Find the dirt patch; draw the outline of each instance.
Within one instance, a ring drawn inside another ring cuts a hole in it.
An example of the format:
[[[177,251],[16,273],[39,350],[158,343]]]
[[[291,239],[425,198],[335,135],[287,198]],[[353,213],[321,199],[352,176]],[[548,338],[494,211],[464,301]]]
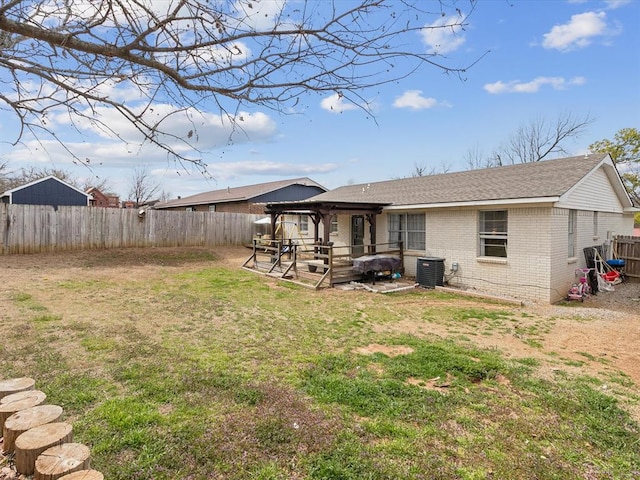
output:
[[[446,394],[448,387],[450,387],[453,377],[449,374],[447,374],[446,378],[436,377],[431,379],[425,380],[418,378],[411,377],[406,380],[406,383],[416,386],[423,389],[428,390],[438,391],[443,394]]]
[[[398,346],[396,345],[392,346],[376,344],[370,344],[368,346],[356,349],[355,352],[356,353],[364,355],[371,355],[377,353],[381,353],[387,356],[391,357],[395,357],[401,355],[408,355],[414,351],[411,347],[405,346]]]

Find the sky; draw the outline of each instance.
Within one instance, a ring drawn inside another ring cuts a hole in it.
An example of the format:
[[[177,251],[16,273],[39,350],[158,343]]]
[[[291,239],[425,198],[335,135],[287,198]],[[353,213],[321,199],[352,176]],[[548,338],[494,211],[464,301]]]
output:
[[[80,179],[106,179],[112,191],[126,199],[136,167],[144,167],[150,174],[150,179],[173,199],[207,191],[306,176],[330,189],[349,184],[381,181],[413,175],[417,167],[436,172],[465,170],[470,152],[487,156],[521,127],[537,120],[552,123],[563,114],[592,120],[581,137],[564,145],[570,155],[585,154],[592,142],[612,137],[620,129],[630,127],[640,128],[640,0],[480,0],[468,21],[467,28],[434,37],[425,36],[414,41],[423,42],[425,51],[437,51],[448,66],[471,66],[460,79],[435,67],[424,68],[410,77],[366,93],[373,110],[373,117],[329,94],[304,96],[304,108],[287,115],[263,108],[248,109],[246,134],[230,143],[214,134],[203,156],[209,175],[168,162],[166,155],[151,148],[135,148],[87,129],[78,132],[62,122],[53,126],[59,136],[82,145],[91,160],[92,169],[74,164],[71,157],[52,141],[45,152],[30,147],[29,138],[15,146],[7,139],[15,132],[17,119],[10,111],[0,110],[0,132],[4,131],[0,144],[0,161],[7,161],[13,169],[33,167],[63,169]]]

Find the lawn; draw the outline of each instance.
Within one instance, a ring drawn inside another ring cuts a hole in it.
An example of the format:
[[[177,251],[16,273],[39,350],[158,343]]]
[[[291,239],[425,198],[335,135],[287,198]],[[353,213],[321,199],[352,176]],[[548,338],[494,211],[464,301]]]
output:
[[[363,291],[313,290],[243,271],[219,253],[202,249],[136,249],[68,255],[37,255],[2,268],[0,360],[0,378],[31,376],[50,402],[62,406],[74,429],[74,439],[91,447],[92,465],[109,479],[571,479],[631,479],[640,477],[640,430],[634,410],[640,401],[640,388],[623,372],[609,367],[606,373],[590,367],[612,366],[585,350],[579,361],[544,349],[545,337],[554,328],[555,317],[538,317],[518,307],[424,290],[382,295]],[[522,344],[522,355],[505,354],[499,339],[509,337]]]

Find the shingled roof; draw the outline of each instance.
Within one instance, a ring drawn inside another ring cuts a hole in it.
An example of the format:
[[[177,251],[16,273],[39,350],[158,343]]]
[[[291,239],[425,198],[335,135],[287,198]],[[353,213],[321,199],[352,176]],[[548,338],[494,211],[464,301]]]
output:
[[[417,205],[444,204],[506,200],[558,198],[567,192],[609,156],[605,154],[592,154],[524,164],[419,177],[406,178],[372,183],[344,186],[318,195],[308,200],[315,202],[376,202],[397,205]]]
[[[291,179],[237,187],[233,187],[201,193],[194,195],[171,200],[161,204],[156,205],[155,208],[167,208],[185,206],[201,205],[243,201],[248,201],[254,198],[289,186],[296,185],[311,186],[326,190],[325,187],[306,177],[301,178]]]

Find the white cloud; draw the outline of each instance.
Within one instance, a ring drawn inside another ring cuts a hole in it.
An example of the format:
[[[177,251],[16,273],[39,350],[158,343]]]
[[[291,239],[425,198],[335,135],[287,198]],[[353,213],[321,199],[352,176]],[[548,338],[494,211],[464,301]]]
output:
[[[464,44],[465,40],[462,27],[459,23],[463,17],[459,16],[449,16],[440,18],[434,22],[425,26],[421,31],[422,40],[429,48],[428,53],[440,54],[443,55],[454,51]]]
[[[585,13],[573,15],[568,23],[554,26],[549,33],[544,34],[543,47],[549,49],[556,49],[562,51],[566,51],[588,46],[595,37],[607,35],[606,12],[585,12]]]
[[[354,110],[358,108],[357,106],[349,102],[345,102],[344,96],[337,93],[323,99],[320,104],[323,109],[333,113],[342,113],[343,111]]]
[[[393,106],[397,108],[409,108],[415,110],[429,109],[438,105],[438,101],[434,98],[426,97],[422,95],[423,92],[419,90],[408,90],[394,100]]]
[[[514,93],[537,93],[543,86],[548,85],[555,90],[563,90],[571,86],[579,86],[585,84],[587,80],[583,77],[579,76],[568,80],[563,77],[538,77],[528,82],[523,82],[515,81],[505,82],[499,81],[484,85],[484,90],[491,94]]]
[[[335,171],[339,168],[339,164],[331,163],[316,164],[294,163],[267,161],[248,161],[211,163],[207,168],[216,180],[225,180],[240,176],[258,175],[269,176],[282,176],[286,177],[301,176],[308,176],[316,174],[321,174]]]
[[[234,8],[238,13],[238,18],[241,22],[243,26],[249,26],[258,30],[262,30],[271,28],[279,22],[286,4],[286,0],[255,1],[257,0],[239,0],[234,3]]]
[[[608,9],[615,9],[620,8],[631,3],[631,0],[606,0],[606,4]]]
[[[272,118],[261,112],[254,113],[238,112],[232,121],[227,116],[193,109],[180,110],[169,104],[155,104],[144,113],[144,120],[151,125],[157,124],[157,130],[167,134],[158,136],[159,140],[165,142],[177,151],[184,152],[191,150],[187,144],[192,144],[200,150],[207,150],[233,143],[242,143],[267,141],[273,138],[278,129]],[[132,145],[140,145],[145,140],[134,124],[123,120],[122,116],[112,108],[101,107],[86,113],[112,128],[122,140]],[[74,125],[82,131],[93,133],[104,139],[116,139],[104,130],[92,119],[74,118]],[[72,122],[68,115],[61,114],[55,118],[58,125],[68,125]]]
[[[141,156],[139,146],[135,148],[122,142],[92,141],[66,141],[65,146],[75,154],[79,159],[90,167],[108,166],[113,167],[128,167],[140,162]],[[22,164],[41,164],[66,169],[79,164],[57,140],[30,140],[22,143],[2,155],[11,162]],[[148,149],[144,154],[144,160],[166,162],[167,158],[166,154],[154,148],[155,152]]]

